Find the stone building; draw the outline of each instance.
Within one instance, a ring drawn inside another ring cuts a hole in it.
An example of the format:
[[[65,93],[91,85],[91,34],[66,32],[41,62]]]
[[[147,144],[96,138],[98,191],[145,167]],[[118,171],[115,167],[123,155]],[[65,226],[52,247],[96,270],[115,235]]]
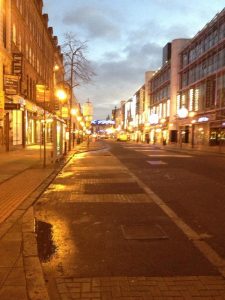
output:
[[[5,109],[4,118],[4,132],[3,139],[7,150],[13,149],[14,147],[39,144],[43,143],[44,131],[46,135],[45,142],[52,142],[54,117],[55,110],[57,109],[57,100],[55,99],[54,90],[58,82],[63,80],[64,69],[63,68],[63,58],[57,37],[53,35],[53,28],[48,26],[48,15],[43,13],[43,0],[17,0],[13,1],[7,0],[3,0],[2,4],[6,7],[3,11],[3,21],[5,12],[8,28],[8,41],[6,41],[8,62],[4,69],[0,70],[4,79],[4,86],[2,86],[5,95],[4,104]]]
[[[3,81],[3,74],[7,72],[8,73],[10,73],[11,67],[11,34],[10,36],[11,28],[11,19],[10,15],[11,7],[11,0],[1,0],[0,3],[0,150],[4,149],[5,141],[5,111],[4,107],[5,103],[5,94],[3,86],[4,82]]]

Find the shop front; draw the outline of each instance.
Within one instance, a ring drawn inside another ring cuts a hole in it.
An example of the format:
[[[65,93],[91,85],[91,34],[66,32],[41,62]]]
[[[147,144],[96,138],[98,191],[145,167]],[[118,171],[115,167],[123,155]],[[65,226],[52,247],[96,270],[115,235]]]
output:
[[[215,121],[210,123],[209,141],[209,145],[212,146],[225,146],[225,120],[220,120],[222,121]]]
[[[194,119],[192,126],[192,128],[193,134],[192,132],[193,139],[192,143],[193,145],[202,146],[208,146],[213,145],[214,141],[215,142],[217,135],[212,126],[212,129],[210,124],[213,124],[215,117],[213,114],[209,114],[207,115],[198,116],[198,117]]]

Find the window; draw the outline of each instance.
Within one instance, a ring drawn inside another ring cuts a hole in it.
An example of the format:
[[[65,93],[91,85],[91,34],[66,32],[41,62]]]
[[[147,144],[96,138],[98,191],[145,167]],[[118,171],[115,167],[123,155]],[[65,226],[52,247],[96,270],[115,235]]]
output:
[[[15,23],[13,23],[12,34],[12,39],[15,45],[16,45],[16,27]]]
[[[170,100],[167,100],[167,115],[165,116],[169,117],[170,115]]]
[[[7,28],[6,15],[7,15],[6,8],[6,0],[3,0],[2,6],[3,8],[3,33],[2,31],[3,35],[3,41],[5,49],[6,47],[7,42],[6,44],[7,29],[6,26]]]
[[[17,45],[20,51],[22,51],[22,41],[21,34],[18,34],[18,38]]]
[[[180,109],[181,105],[181,96],[179,93],[177,96],[177,100],[176,98],[177,102],[177,113],[179,109]]]

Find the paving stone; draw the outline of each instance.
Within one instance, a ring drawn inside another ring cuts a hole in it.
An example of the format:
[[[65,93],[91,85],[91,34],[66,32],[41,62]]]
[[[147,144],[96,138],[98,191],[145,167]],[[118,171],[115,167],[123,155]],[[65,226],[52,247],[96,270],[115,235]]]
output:
[[[26,283],[24,269],[23,267],[16,267],[18,268],[13,268],[7,278],[5,282],[4,283],[5,286],[26,286]]]
[[[23,300],[28,300],[26,289],[26,287],[24,286],[17,286],[11,285],[13,286],[5,286],[0,289],[0,299],[3,300],[16,300],[14,299]]]

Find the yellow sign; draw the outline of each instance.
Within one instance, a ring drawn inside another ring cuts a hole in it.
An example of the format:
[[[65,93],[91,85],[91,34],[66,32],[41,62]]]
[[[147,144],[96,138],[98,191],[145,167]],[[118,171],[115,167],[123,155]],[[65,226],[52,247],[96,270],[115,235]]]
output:
[[[45,85],[37,84],[36,87],[36,101],[40,103],[40,102],[44,103],[42,102],[50,102],[50,92]]]
[[[62,119],[63,118],[68,118],[69,114],[68,113],[68,107],[64,107],[66,106],[62,107],[61,112]]]
[[[0,120],[3,120],[4,118],[4,101],[5,103],[4,98],[4,92],[2,91],[0,91]]]

